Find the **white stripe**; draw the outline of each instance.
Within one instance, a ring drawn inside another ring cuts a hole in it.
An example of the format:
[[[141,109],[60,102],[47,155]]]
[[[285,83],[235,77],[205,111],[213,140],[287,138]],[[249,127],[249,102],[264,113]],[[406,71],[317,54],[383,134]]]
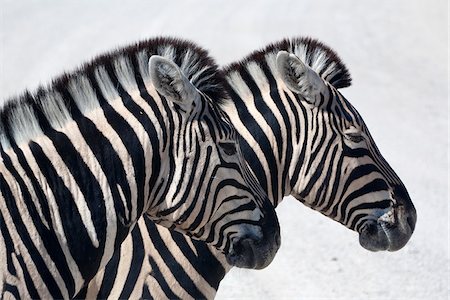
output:
[[[0,147],[4,148],[2,149],[7,149],[11,147],[10,142],[7,137],[5,131],[4,126],[3,128],[3,124],[0,120]],[[3,160],[1,156],[0,157],[0,163]]]
[[[171,45],[162,45],[157,48],[157,54],[166,58],[172,61],[175,61],[176,55],[175,48]]]
[[[122,56],[120,56],[113,62],[114,68],[117,78],[122,86],[126,91],[135,93],[139,91],[137,84],[134,78],[134,72],[129,60]]]
[[[120,97],[105,68],[105,67],[101,66],[97,68],[96,68],[94,72],[95,73],[95,77],[102,94],[105,99],[111,104],[115,101],[120,99]]]
[[[11,128],[10,130],[14,140],[19,145],[23,143],[26,143],[35,137],[43,134],[40,126],[36,116],[35,116],[33,108],[27,103],[23,103],[11,109],[10,114],[10,120],[9,124]]]
[[[97,98],[88,78],[84,75],[80,75],[71,79],[70,79],[67,86],[70,93],[77,106],[83,115],[94,110],[100,106]]]
[[[63,127],[68,121],[72,120],[71,116],[69,112],[61,95],[57,92],[50,91],[41,98],[39,100],[42,110],[44,114],[47,118],[51,126],[55,129],[59,129]]]

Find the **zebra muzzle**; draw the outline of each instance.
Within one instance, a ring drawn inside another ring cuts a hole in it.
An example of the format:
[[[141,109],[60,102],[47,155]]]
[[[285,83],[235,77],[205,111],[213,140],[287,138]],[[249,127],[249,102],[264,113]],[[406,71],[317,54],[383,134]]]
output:
[[[242,268],[257,269],[262,269],[268,266],[272,261],[276,253],[280,246],[280,238],[279,231],[274,228],[267,230],[258,231],[258,234],[249,234],[242,236],[233,237],[231,241],[231,246],[226,256],[227,262],[231,265]]]
[[[416,212],[414,207],[412,206],[400,204],[392,207],[382,215],[375,220],[373,219],[367,220],[361,229],[359,239],[361,246],[370,251],[396,251],[404,247],[409,240],[415,228],[416,218]]]

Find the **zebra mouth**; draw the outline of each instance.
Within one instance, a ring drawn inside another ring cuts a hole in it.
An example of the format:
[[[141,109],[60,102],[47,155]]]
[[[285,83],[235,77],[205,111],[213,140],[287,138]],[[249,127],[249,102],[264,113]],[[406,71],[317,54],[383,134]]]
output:
[[[403,210],[391,209],[376,220],[371,219],[366,221],[366,222],[362,227],[360,231],[359,240],[361,246],[370,251],[396,251],[402,248],[408,241],[413,233],[415,221],[412,222],[410,217],[405,215]]]

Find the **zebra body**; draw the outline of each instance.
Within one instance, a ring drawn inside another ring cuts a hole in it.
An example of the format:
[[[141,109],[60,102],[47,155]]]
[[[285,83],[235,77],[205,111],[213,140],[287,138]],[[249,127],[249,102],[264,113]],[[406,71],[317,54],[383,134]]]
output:
[[[189,42],[161,38],[140,43],[99,57],[79,70],[56,80],[51,86],[9,101],[0,112],[0,297],[41,298],[72,298],[109,261],[142,214],[146,213],[155,221],[213,245],[226,255],[228,263],[243,267],[262,268],[271,261],[279,245],[278,224],[272,207],[246,168],[242,168],[234,130],[219,104],[225,100],[221,77],[214,63],[203,50]],[[251,239],[255,243],[248,246],[242,241]]]
[[[361,245],[370,250],[397,250],[407,242],[414,229],[416,213],[402,182],[380,154],[361,117],[353,107],[337,90],[349,86],[351,81],[348,71],[334,51],[316,40],[301,38],[281,41],[253,53],[243,60],[224,68],[229,87],[228,91],[233,101],[225,106],[225,110],[240,134],[240,145],[247,163],[275,206],[287,195],[292,195],[302,203],[341,223],[350,229],[359,233]],[[205,244],[151,224],[144,218],[139,221],[139,228],[148,228],[128,237],[121,249],[121,256],[115,258],[89,285],[79,296],[121,298],[213,298],[222,278],[231,267],[220,253]],[[151,245],[146,253],[127,251],[136,243]],[[145,231],[152,231],[160,237],[159,242],[148,238]],[[133,261],[124,268],[121,261]],[[122,274],[119,278],[113,274]]]
[[[193,240],[180,233],[169,230],[153,222],[146,216],[139,220],[136,226],[128,236],[112,259],[77,296],[78,299],[153,299],[210,299],[214,297],[221,281],[231,268],[223,254],[215,248],[197,240]]]

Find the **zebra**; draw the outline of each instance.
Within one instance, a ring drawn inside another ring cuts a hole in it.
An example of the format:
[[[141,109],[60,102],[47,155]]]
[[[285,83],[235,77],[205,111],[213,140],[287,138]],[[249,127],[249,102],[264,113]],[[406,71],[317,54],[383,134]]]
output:
[[[273,43],[224,68],[228,92],[233,101],[225,105],[225,110],[240,134],[239,142],[247,163],[276,207],[284,196],[291,195],[307,206],[359,233],[359,241],[362,247],[372,251],[394,251],[404,247],[415,228],[416,212],[404,185],[380,153],[360,115],[338,90],[351,85],[351,78],[347,68],[334,50],[317,40],[309,38],[292,38]],[[82,298],[153,298],[210,299],[214,297],[221,281],[231,268],[224,256],[208,245],[156,225],[145,217],[139,220],[138,225],[128,237],[117,254],[77,297]]]
[[[103,54],[71,73],[64,74],[49,85],[8,100],[0,111],[0,298],[72,298],[110,259],[144,212],[153,221],[207,243],[225,255],[227,262],[238,267],[263,268],[271,262],[279,246],[279,226],[273,207],[249,170],[243,164],[235,130],[221,108],[229,100],[224,90],[224,79],[214,61],[205,50],[190,41],[164,37],[147,40]]]

